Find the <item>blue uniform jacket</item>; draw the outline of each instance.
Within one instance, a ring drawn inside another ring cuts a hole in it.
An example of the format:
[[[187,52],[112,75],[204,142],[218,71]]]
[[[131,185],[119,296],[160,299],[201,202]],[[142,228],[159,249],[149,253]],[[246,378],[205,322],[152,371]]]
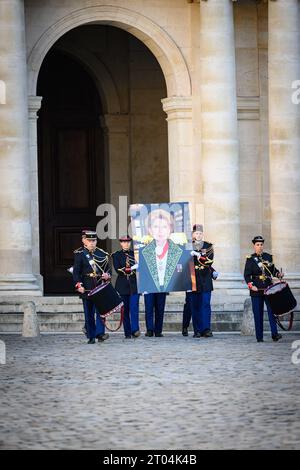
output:
[[[75,250],[74,255],[73,278],[75,286],[80,281],[87,292],[95,288],[100,281],[100,277],[95,276],[95,274],[100,275],[104,272],[111,274],[111,269],[109,263],[109,257],[108,253],[97,247],[93,253],[82,247],[77,250]],[[88,292],[79,295],[82,298],[86,298]]]
[[[194,260],[196,280],[196,284],[197,292],[208,292],[213,290],[212,271],[212,266],[214,257],[213,246],[211,243],[204,241],[201,249],[199,250],[193,249],[201,254],[201,250],[202,250],[207,250],[208,254],[203,256],[203,259],[198,260],[197,256],[194,256]]]
[[[264,295],[264,289],[265,289],[272,284],[272,276],[278,277],[279,271],[274,265],[272,255],[268,253],[263,252],[261,256],[257,256],[254,252],[252,255],[247,256],[245,266],[244,273],[244,277],[247,284],[250,282],[260,290],[257,292],[250,290],[250,296],[255,297]]]
[[[133,250],[126,251],[120,250],[112,254],[114,268],[117,274],[118,274],[115,286],[120,295],[131,295],[137,293],[137,287],[136,272],[135,270],[128,274],[125,273],[126,263],[127,258],[131,267],[136,263],[134,258],[134,254]]]

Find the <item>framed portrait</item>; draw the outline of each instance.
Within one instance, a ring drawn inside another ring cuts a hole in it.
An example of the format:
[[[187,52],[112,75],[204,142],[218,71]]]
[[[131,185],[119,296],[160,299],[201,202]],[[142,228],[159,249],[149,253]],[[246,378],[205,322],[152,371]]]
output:
[[[194,290],[195,276],[193,259],[191,255],[192,245],[189,206],[188,202],[179,202],[177,203],[147,204],[134,204],[130,206],[131,230],[134,245],[135,257],[138,263],[137,277],[138,293],[150,293]]]

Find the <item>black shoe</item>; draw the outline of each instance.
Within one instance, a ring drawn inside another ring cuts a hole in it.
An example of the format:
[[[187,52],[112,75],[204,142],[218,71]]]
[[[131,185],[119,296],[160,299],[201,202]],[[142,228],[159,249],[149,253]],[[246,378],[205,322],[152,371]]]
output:
[[[257,339],[257,342],[264,342],[264,340],[262,339]]]
[[[282,340],[282,335],[280,334],[275,334],[277,335],[272,335],[272,340],[276,342],[280,340],[281,338]]]
[[[194,333],[193,338],[201,338],[201,334],[198,332],[199,333]]]
[[[98,342],[102,342],[108,339],[109,338],[109,334],[107,333],[105,333],[101,335],[97,335],[96,337],[98,340]]]
[[[95,344],[95,338],[92,338],[91,340],[90,338],[87,344]]]
[[[201,333],[201,336],[206,338],[214,336],[213,335],[213,334],[211,330],[208,329],[204,331]]]
[[[132,336],[135,338],[138,338],[141,334],[139,330],[135,331],[133,334],[132,332]]]
[[[182,335],[184,336],[188,336],[188,328],[182,328]]]
[[[155,333],[155,337],[163,337],[165,336],[161,333]]]
[[[125,339],[131,339],[131,335],[127,335],[126,334]]]
[[[146,331],[145,336],[149,337],[153,337],[153,331],[151,330],[147,330],[147,333]]]

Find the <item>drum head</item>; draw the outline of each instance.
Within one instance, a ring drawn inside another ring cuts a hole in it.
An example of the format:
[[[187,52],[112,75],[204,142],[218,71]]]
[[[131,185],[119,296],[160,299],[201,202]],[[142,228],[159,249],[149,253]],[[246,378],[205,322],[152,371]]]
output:
[[[105,282],[101,284],[96,287],[88,293],[88,297],[90,297],[96,294],[106,288],[108,284],[108,282]]]
[[[277,293],[281,291],[286,288],[287,284],[286,282],[278,282],[268,287],[265,291],[265,295],[272,295]]]

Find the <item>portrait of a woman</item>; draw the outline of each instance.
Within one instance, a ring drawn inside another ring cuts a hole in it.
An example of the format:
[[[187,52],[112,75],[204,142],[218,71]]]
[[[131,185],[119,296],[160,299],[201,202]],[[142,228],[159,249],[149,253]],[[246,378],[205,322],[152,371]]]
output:
[[[152,240],[149,244],[139,250],[139,263],[138,278],[139,292],[143,293],[148,292],[148,293],[177,291],[183,291],[191,289],[190,252],[185,250],[183,245],[180,245],[173,242],[170,237],[174,229],[174,218],[170,213],[162,209],[152,210],[147,217],[146,222],[146,228]]]

